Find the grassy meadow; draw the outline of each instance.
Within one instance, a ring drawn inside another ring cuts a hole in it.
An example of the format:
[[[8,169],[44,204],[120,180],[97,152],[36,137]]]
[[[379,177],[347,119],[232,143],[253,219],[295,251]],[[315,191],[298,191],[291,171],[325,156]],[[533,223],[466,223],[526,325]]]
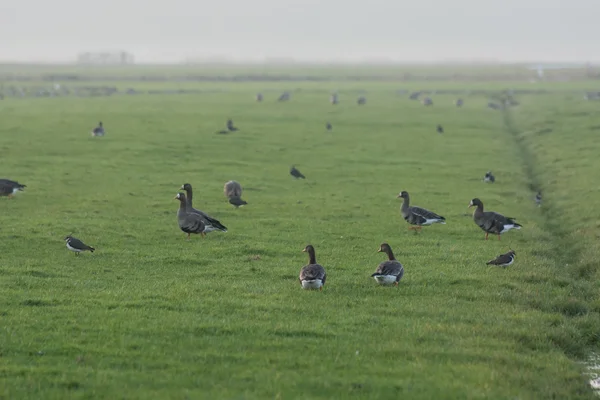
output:
[[[599,122],[596,103],[586,103],[562,82],[556,92],[518,97],[521,105],[506,112],[487,110],[488,97],[466,95],[464,108],[456,108],[451,95],[436,95],[430,108],[396,94],[398,87],[439,89],[444,83],[414,83],[412,87],[389,82],[226,83],[188,84],[197,87],[221,87],[224,91],[190,95],[149,95],[88,98],[6,99],[0,102],[0,175],[28,185],[14,200],[0,197],[0,399],[104,398],[109,399],[389,399],[594,399],[579,362],[598,346],[600,328],[597,262],[600,227],[596,181]],[[175,196],[184,182],[194,185],[194,206],[220,220],[230,231],[187,240],[177,225]],[[466,205],[478,196],[488,209],[516,218],[525,228],[486,241]],[[447,224],[425,227],[420,235],[410,231],[400,212],[399,191],[409,191],[412,203],[446,216]],[[399,288],[379,287],[370,276],[385,256],[376,252],[381,242],[388,242],[406,269]],[[317,261],[327,269],[327,285],[322,292],[302,291],[296,277],[308,258],[301,251],[309,243],[316,247]],[[241,182],[248,206],[234,209],[223,196],[223,184],[231,178]],[[67,250],[62,238],[71,233],[98,250],[76,256]],[[510,247],[517,252],[516,262],[505,270],[484,265]],[[241,130],[228,135],[215,135],[230,117]],[[93,139],[89,132],[102,119],[107,136]],[[275,102],[283,89],[294,89],[290,103]],[[294,181],[288,171],[293,163],[308,179]],[[333,107],[327,101],[331,90],[339,90],[341,103]],[[537,189],[542,188],[545,202],[538,209],[533,199]],[[495,172],[496,184],[482,183],[486,170]],[[447,84],[456,88],[486,87],[481,83]],[[366,91],[367,106],[357,107],[355,99]],[[254,103],[255,92],[265,92],[265,102]],[[334,124],[332,133],[325,130],[326,120]],[[441,135],[434,129],[439,122],[446,131]]]

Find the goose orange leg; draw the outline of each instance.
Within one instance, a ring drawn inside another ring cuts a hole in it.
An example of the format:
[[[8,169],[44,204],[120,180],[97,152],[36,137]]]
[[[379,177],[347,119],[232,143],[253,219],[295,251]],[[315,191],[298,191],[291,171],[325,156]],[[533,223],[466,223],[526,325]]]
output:
[[[500,242],[501,238],[500,234],[498,234],[498,235],[498,239]]]
[[[488,234],[490,233],[486,232],[485,240],[488,240]]]

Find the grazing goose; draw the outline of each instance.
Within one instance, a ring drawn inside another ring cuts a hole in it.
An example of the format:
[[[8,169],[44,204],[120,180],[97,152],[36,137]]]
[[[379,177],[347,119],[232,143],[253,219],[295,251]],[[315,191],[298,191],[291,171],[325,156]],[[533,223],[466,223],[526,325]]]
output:
[[[329,131],[333,130],[332,129],[332,124],[329,122],[327,122],[326,125],[326,129]]]
[[[64,240],[66,241],[66,247],[71,251],[75,252],[76,256],[77,255],[81,252],[86,251],[94,252],[95,250],[96,249],[85,244],[80,240],[70,235],[67,235]]]
[[[487,171],[485,175],[483,181],[487,183],[494,183],[495,181],[495,177],[492,173],[491,171]]]
[[[375,273],[371,275],[380,285],[394,285],[398,286],[399,281],[403,278],[404,270],[403,265],[398,261],[395,258],[391,248],[388,243],[382,243],[379,248],[378,252],[383,252],[387,254],[389,260],[380,263]]]
[[[96,127],[92,130],[91,135],[94,137],[100,136],[104,136],[105,135],[105,131],[103,125],[104,124],[100,121],[97,127]]]
[[[291,175],[297,179],[305,179],[305,177],[299,170],[294,167],[296,166],[291,166],[290,173]]]
[[[216,219],[213,218],[201,211],[196,209],[192,206],[193,193],[191,184],[187,183],[180,188],[180,190],[185,190],[187,194],[186,202],[187,206],[187,212],[200,215],[204,224],[205,228],[204,233],[208,233],[217,230],[224,232],[227,232],[227,228]]]
[[[402,191],[397,197],[403,199],[403,203],[401,207],[401,213],[403,218],[410,224],[416,226],[408,228],[410,229],[421,230],[421,226],[426,226],[435,223],[445,224],[445,218],[435,213],[420,207],[410,206],[410,200],[409,195],[406,191]]]
[[[19,191],[23,191],[26,186],[18,182],[7,179],[0,179],[0,196],[6,196],[12,198],[14,194],[18,193]]]
[[[538,207],[541,206],[542,200],[542,192],[540,191],[539,190],[535,197],[535,201]]]
[[[228,201],[231,204],[237,208],[248,204],[247,202],[239,197],[230,197]]]
[[[188,235],[187,238],[189,241],[191,233],[197,234],[201,234],[202,237],[205,237],[206,226],[202,217],[200,214],[190,212],[186,200],[186,196],[182,193],[178,193],[174,198],[180,201],[180,205],[177,213],[178,223],[181,230]]]
[[[473,214],[474,221],[482,230],[486,232],[485,240],[488,240],[488,233],[497,234],[499,241],[500,239],[500,235],[512,229],[521,229],[522,225],[515,222],[513,218],[504,216],[500,214],[489,211],[484,213],[484,207],[482,201],[477,198],[473,198],[469,204],[469,208],[475,206],[476,208]]]
[[[516,252],[512,250],[509,251],[509,252],[498,256],[496,259],[488,261],[485,265],[494,265],[504,267],[504,268],[510,265],[514,262],[516,256]]]
[[[326,280],[326,273],[324,267],[316,263],[315,248],[311,245],[307,245],[303,251],[308,253],[309,257],[309,263],[301,269],[299,276],[299,280],[301,285],[303,289],[317,289],[322,290]]]
[[[437,132],[441,134],[444,133],[444,129],[439,123],[437,126]]]
[[[242,188],[240,183],[236,181],[233,180],[227,181],[224,186],[224,195],[229,198],[232,197],[241,197],[242,193]]]

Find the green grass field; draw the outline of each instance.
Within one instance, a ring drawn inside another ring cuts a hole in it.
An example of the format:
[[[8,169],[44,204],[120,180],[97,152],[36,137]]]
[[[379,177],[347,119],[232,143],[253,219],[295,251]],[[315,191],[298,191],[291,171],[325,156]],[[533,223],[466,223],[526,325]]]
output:
[[[467,96],[462,110],[452,106],[453,96],[434,96],[434,107],[425,107],[395,94],[396,84],[361,82],[327,86],[315,83],[222,84],[226,92],[191,95],[37,99],[6,99],[0,102],[0,176],[26,183],[26,191],[14,199],[0,198],[0,399],[104,398],[109,399],[331,399],[335,398],[486,399],[594,399],[581,363],[599,344],[600,308],[597,259],[600,229],[596,179],[600,117],[596,103],[587,103],[558,83],[559,92],[519,97],[520,106],[504,113],[486,109],[486,97]],[[194,186],[194,206],[221,220],[230,230],[187,241],[177,225],[177,189],[187,181]],[[478,196],[488,209],[515,217],[525,228],[486,241],[466,205]],[[399,214],[401,189],[410,192],[412,203],[445,215],[448,224],[424,228],[422,234],[411,233]],[[375,251],[386,240],[406,269],[399,289],[378,287],[370,275],[385,257]],[[302,291],[296,277],[308,258],[300,251],[309,243],[315,246],[318,260],[328,271],[324,292]],[[248,206],[235,210],[222,195],[223,184],[232,178],[242,183]],[[63,238],[70,232],[98,250],[77,256],[67,250]],[[510,247],[517,251],[517,261],[507,269],[488,267],[485,263]],[[241,130],[231,135],[214,135],[230,116]],[[298,87],[289,104],[274,101],[280,90]],[[93,139],[88,132],[102,119],[108,135]],[[295,181],[287,171],[294,163],[308,178]],[[497,182],[488,186],[480,180],[489,168],[496,174]],[[366,107],[355,106],[360,87],[368,91]],[[544,204],[539,209],[532,200],[538,187],[544,191]],[[327,103],[330,90],[342,93],[337,107]],[[252,102],[255,91],[265,90],[265,103]],[[439,122],[446,128],[442,136],[434,130]],[[333,132],[325,131],[325,121],[333,123]],[[413,88],[436,87],[425,82]]]

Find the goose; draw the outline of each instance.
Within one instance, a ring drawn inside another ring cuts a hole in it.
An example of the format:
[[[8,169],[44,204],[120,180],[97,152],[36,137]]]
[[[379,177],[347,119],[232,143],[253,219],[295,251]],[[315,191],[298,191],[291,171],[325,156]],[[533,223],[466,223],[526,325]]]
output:
[[[291,166],[290,170],[290,174],[297,179],[305,179],[305,177],[299,170],[294,167],[296,166]]]
[[[87,251],[89,251],[93,253],[96,249],[92,247],[87,245],[80,240],[70,235],[69,235],[64,238],[64,241],[65,239],[67,249],[74,252],[77,256],[80,252]]]
[[[206,227],[203,219],[200,214],[190,212],[186,200],[186,196],[182,193],[178,193],[174,199],[180,200],[180,205],[177,214],[178,224],[181,230],[185,233],[187,233],[187,240],[190,240],[190,233],[201,234],[202,237],[205,237],[205,233]]]
[[[24,191],[25,185],[18,182],[7,179],[0,179],[0,196],[6,196],[11,198],[20,191]]]
[[[227,181],[224,186],[224,195],[229,198],[232,197],[241,197],[242,193],[242,188],[240,183],[236,181],[233,180]]]
[[[378,252],[383,252],[387,254],[389,260],[380,263],[375,273],[371,275],[380,285],[393,285],[398,286],[399,281],[401,280],[404,274],[404,269],[402,264],[398,261],[395,258],[391,248],[388,243],[382,243],[379,248]]]
[[[339,98],[337,93],[335,93],[330,96],[330,103],[334,105],[338,104],[339,102]]]
[[[309,264],[305,265],[300,271],[299,278],[300,283],[303,289],[317,289],[322,290],[326,280],[326,272],[322,265],[316,263],[315,248],[309,244],[304,248],[303,252],[309,253]]]
[[[95,137],[98,136],[103,136],[105,135],[105,131],[103,125],[104,124],[100,121],[97,127],[96,127],[92,130],[91,135]]]
[[[485,175],[483,181],[487,183],[494,183],[495,181],[495,177],[492,173],[491,171],[487,171]]]
[[[498,256],[496,259],[488,261],[485,265],[493,265],[500,266],[505,268],[510,265],[514,262],[516,256],[516,252],[514,250],[510,250],[509,252]]]
[[[512,229],[521,229],[522,225],[515,222],[513,218],[504,216],[500,214],[489,211],[484,213],[484,207],[482,201],[477,198],[473,198],[469,204],[469,208],[475,206],[476,208],[473,214],[474,221],[482,230],[486,232],[485,240],[488,240],[488,233],[496,234],[500,241],[500,235]]]
[[[185,190],[187,194],[186,202],[187,206],[187,212],[200,215],[204,224],[205,228],[204,233],[208,233],[217,230],[224,232],[227,232],[227,228],[216,219],[211,217],[207,214],[197,209],[193,208],[192,203],[193,193],[191,184],[187,183],[181,186],[180,190]]]
[[[403,191],[396,197],[404,199],[401,208],[401,215],[408,223],[416,226],[408,228],[410,229],[421,230],[421,226],[427,226],[436,223],[445,224],[445,218],[435,213],[423,208],[414,206],[410,206],[410,198],[408,192]]]

